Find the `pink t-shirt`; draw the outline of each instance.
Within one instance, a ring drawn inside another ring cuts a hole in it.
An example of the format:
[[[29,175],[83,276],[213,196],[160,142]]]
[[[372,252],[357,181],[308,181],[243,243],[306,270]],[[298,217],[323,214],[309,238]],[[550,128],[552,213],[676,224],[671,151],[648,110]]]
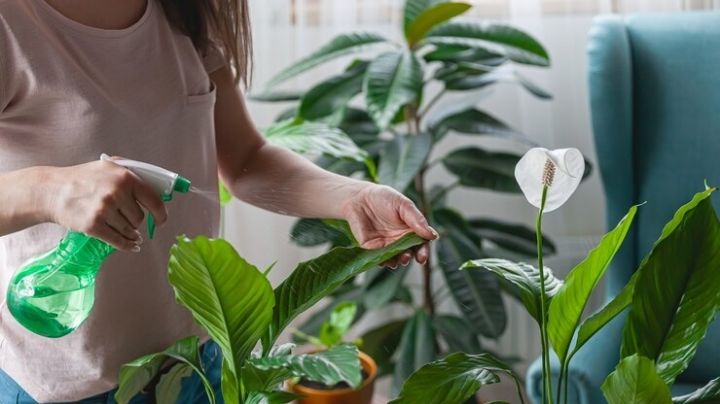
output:
[[[42,0],[0,0],[0,173],[32,166],[69,166],[97,160],[102,152],[152,163],[187,176],[198,189],[217,191],[217,172],[213,117],[215,90],[207,74],[224,64],[217,53],[201,58],[188,38],[170,27],[158,0],[149,0],[144,16],[128,29],[104,30],[85,26],[65,17]],[[193,334],[203,335],[186,310],[177,304],[167,280],[168,251],[178,234],[216,236],[219,223],[218,200],[193,194],[178,195],[168,204],[169,222],[157,230],[154,240],[146,240],[140,254],[116,252],[104,263],[97,280],[95,308],[87,321],[74,333],[56,340],[35,335],[19,325],[4,307],[0,313],[0,367],[38,401],[74,401],[115,388],[119,366],[139,356],[164,349],[178,339]],[[43,253],[55,246],[67,230],[56,224],[43,224],[0,238],[0,299],[4,297],[12,274],[27,260]]]

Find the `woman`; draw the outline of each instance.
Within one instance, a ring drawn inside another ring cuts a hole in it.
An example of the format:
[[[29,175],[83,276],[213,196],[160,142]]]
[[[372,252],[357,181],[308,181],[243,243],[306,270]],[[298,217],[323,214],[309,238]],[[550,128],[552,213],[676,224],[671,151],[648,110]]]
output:
[[[69,402],[110,402],[120,365],[143,354],[163,349],[179,338],[199,332],[186,310],[174,303],[173,293],[166,280],[167,253],[176,235],[218,234],[219,210],[217,201],[194,195],[182,196],[165,206],[143,181],[123,168],[96,160],[102,152],[157,164],[187,176],[202,190],[216,190],[218,173],[236,197],[263,208],[289,215],[346,219],[364,248],[379,248],[412,231],[429,240],[437,236],[408,198],[388,188],[339,176],[320,169],[298,155],[265,143],[251,122],[236,83],[247,82],[251,52],[247,4],[242,0],[0,0],[0,237],[0,293],[5,294],[11,275],[24,261],[52,248],[69,228],[106,240],[120,251],[107,260],[98,278],[96,306],[90,318],[75,333],[55,341],[26,332],[4,308],[0,320],[0,403]],[[392,267],[428,259],[426,245],[416,251],[407,251],[387,264]],[[144,209],[163,224],[152,241],[143,241]],[[204,361],[219,374],[218,348],[209,342],[204,348]],[[184,402],[197,402],[191,379],[182,392]]]

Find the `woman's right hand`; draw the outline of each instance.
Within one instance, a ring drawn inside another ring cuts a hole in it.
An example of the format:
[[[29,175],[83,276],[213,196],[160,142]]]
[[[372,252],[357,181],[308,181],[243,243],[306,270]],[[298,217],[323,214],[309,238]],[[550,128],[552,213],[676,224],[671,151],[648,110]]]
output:
[[[45,180],[49,180],[47,189],[53,191],[44,193],[48,199],[44,204],[48,219],[69,228],[103,240],[119,250],[126,251],[139,252],[143,240],[138,230],[144,219],[143,207],[153,215],[159,226],[167,220],[167,212],[164,204],[154,190],[139,177],[124,167],[105,161],[97,161],[75,166],[49,169]]]

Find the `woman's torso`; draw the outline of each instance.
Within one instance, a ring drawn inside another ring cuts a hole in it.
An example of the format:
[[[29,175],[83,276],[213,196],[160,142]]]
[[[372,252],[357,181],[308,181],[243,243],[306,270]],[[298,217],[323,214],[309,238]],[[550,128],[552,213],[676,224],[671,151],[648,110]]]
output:
[[[206,71],[218,67],[217,54],[203,61],[193,47],[190,39],[171,29],[157,0],[150,0],[143,16],[129,28],[113,31],[90,28],[65,18],[42,0],[0,0],[0,173],[37,165],[68,166],[98,159],[101,152],[149,162],[183,174],[201,189],[215,191],[217,187],[213,117],[215,93]],[[0,313],[0,367],[39,401],[72,401],[113,388],[119,366],[139,355],[163,349],[178,338],[198,332],[187,312],[176,303],[166,276],[168,251],[176,235],[216,235],[219,219],[218,201],[192,194],[176,197],[168,206],[170,217],[168,224],[157,231],[155,239],[145,242],[141,254],[115,253],[106,262],[98,277],[95,307],[88,321],[72,334],[56,341],[31,334],[18,325],[5,308]],[[43,224],[0,238],[0,293],[3,297],[11,276],[23,262],[54,247],[67,230],[57,225]]]

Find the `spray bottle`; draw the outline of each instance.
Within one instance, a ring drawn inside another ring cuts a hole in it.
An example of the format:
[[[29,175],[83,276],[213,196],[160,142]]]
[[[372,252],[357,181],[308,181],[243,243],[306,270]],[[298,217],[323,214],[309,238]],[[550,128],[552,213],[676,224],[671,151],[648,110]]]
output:
[[[56,247],[44,255],[30,260],[17,271],[11,280],[7,295],[8,309],[18,322],[31,331],[42,336],[54,338],[62,337],[74,331],[87,319],[93,307],[95,295],[95,279],[105,259],[113,252],[114,248],[103,241],[75,231],[69,231]],[[112,160],[104,153],[100,159],[126,167],[157,191],[163,201],[170,201],[174,192],[187,193],[190,188],[190,181],[174,172],[146,163],[130,160]],[[155,221],[150,214],[147,221],[149,239],[154,235]]]

